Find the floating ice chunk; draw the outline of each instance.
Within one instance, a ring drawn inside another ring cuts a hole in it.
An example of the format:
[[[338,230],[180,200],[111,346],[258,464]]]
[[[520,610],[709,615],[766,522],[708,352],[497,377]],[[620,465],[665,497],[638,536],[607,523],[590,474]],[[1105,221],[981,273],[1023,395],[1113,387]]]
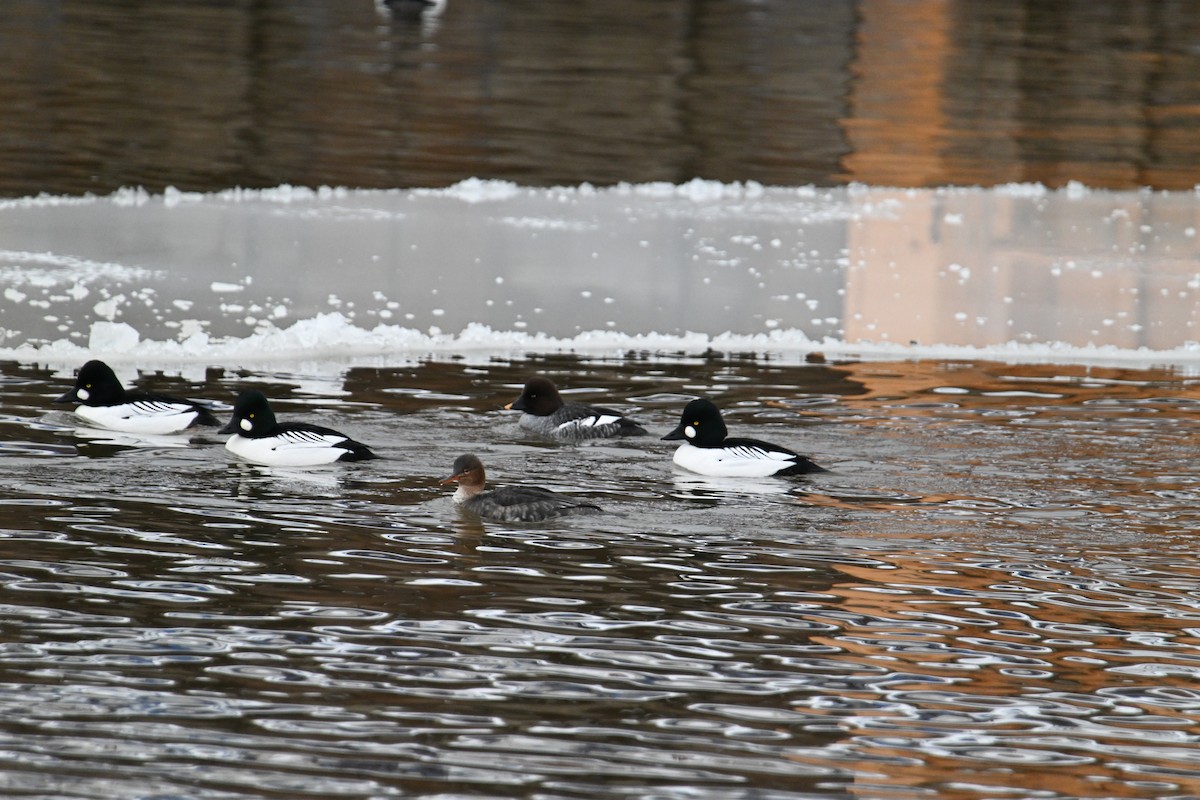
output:
[[[597,229],[595,224],[583,221],[574,221],[559,219],[527,216],[521,217],[510,217],[501,217],[498,221],[503,224],[518,228],[522,228],[538,230],[574,231],[581,232]]]
[[[485,180],[477,178],[469,178],[444,189],[438,190],[414,190],[413,195],[428,195],[445,197],[469,203],[497,202],[512,199],[521,193],[521,188],[515,183],[507,181],[493,180]]]
[[[210,284],[211,291],[218,293],[230,293],[243,291],[245,287],[241,284],[237,284],[224,282],[215,281]]]
[[[180,190],[173,186],[169,186],[164,189],[162,198],[164,206],[169,209],[174,208],[182,203],[187,202],[197,203],[201,202],[205,199],[206,195],[198,192],[185,192]]]
[[[1014,197],[1033,198],[1045,196],[1049,191],[1043,184],[1037,183],[1012,183],[995,187],[998,194]]]
[[[140,339],[140,335],[136,329],[124,322],[108,322],[100,321],[92,324],[90,331],[88,346],[90,350],[105,352],[127,352],[133,350],[137,345]]]
[[[145,269],[109,262],[102,262],[49,252],[39,252],[0,250],[0,260],[12,262],[13,266],[0,268],[0,278],[15,286],[29,285],[46,288],[68,283],[77,284],[101,281],[108,285],[124,282],[144,282],[160,275]]]
[[[26,299],[27,295],[24,293],[12,287],[7,287],[4,292],[4,297],[9,300],[15,303],[21,303]]]
[[[134,188],[124,187],[111,194],[110,199],[113,204],[120,207],[134,207],[144,205],[151,201],[151,196],[149,192],[141,187]]]
[[[122,293],[99,302],[92,307],[95,314],[110,321],[114,319],[119,312],[121,304],[125,302],[126,298]]]

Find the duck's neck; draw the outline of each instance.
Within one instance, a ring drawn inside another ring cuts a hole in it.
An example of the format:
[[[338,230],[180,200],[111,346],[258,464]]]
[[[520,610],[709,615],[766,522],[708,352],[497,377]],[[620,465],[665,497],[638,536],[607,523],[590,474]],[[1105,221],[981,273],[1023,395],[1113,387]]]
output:
[[[477,496],[484,491],[485,483],[484,476],[481,474],[472,473],[459,480],[458,486],[453,496],[454,503],[463,503]]]

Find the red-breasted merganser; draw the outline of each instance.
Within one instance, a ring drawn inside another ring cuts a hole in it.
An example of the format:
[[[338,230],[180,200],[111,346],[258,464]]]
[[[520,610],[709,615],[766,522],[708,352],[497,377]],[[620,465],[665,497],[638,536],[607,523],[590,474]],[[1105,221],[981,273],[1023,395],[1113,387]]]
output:
[[[454,462],[451,475],[440,482],[444,484],[458,482],[458,487],[453,496],[454,501],[465,509],[482,517],[503,522],[535,522],[561,516],[601,513],[602,509],[597,505],[562,495],[540,487],[508,486],[485,492],[486,476],[483,464],[476,455],[467,454],[458,457]]]

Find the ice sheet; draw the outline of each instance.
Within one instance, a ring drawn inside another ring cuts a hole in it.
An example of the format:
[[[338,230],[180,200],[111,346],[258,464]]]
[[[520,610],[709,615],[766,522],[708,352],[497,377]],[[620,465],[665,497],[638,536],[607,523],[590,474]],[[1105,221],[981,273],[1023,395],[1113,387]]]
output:
[[[902,190],[855,186],[833,189],[705,182],[535,189],[498,181],[469,180],[444,189],[365,191],[288,187],[202,194],[127,190],[105,197],[28,198],[0,203],[0,293],[4,309],[0,358],[71,364],[92,356],[125,363],[206,363],[229,367],[321,360],[392,363],[430,357],[488,357],[563,350],[602,354],[696,354],[710,349],[802,358],[817,350],[832,356],[917,357],[1199,365],[1200,197],[1196,192],[1107,192],[1074,185],[1054,192],[1032,184],[985,189]]]

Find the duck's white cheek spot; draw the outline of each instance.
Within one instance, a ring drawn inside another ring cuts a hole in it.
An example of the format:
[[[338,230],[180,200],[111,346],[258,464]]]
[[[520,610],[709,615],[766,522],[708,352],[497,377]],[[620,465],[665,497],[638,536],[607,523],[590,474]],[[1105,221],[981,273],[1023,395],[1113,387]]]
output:
[[[252,430],[253,426],[252,422],[249,419],[243,418],[239,421],[239,427],[244,431],[249,432]]]
[[[689,426],[684,429],[684,433],[687,438],[690,439],[694,438],[696,434],[696,430],[693,426]]]
[[[79,400],[85,401],[90,398],[90,393],[85,388],[81,388],[77,390],[76,394]]]

